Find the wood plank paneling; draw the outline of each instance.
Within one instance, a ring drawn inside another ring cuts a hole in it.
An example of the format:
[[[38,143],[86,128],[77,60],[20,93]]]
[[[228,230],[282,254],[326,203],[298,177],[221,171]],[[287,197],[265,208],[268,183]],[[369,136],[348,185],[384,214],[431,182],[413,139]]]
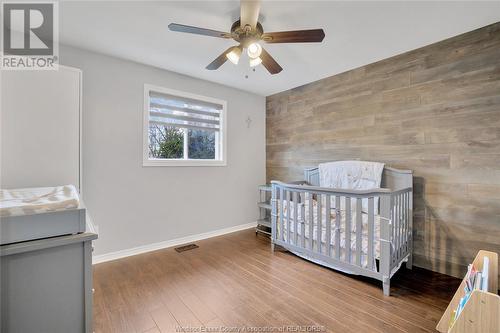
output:
[[[415,265],[457,276],[462,275],[468,262],[472,261],[479,248],[500,253],[500,22],[489,26],[400,55],[271,96],[267,97],[267,179],[287,181],[302,179],[303,168],[334,160],[358,159],[380,161],[396,167],[414,170],[414,239]]]

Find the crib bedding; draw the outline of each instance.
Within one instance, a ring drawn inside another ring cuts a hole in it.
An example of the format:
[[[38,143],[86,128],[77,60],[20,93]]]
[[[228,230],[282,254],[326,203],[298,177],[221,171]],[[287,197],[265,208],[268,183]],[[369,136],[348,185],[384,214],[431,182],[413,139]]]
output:
[[[380,188],[384,166],[384,163],[361,161],[333,161],[335,162],[330,162],[319,164],[319,186],[330,188],[356,190],[368,190]],[[379,197],[374,197],[375,205],[375,213],[378,214],[378,207]],[[368,202],[366,199],[362,201],[363,210],[368,211]]]
[[[63,186],[36,188],[30,188],[6,190],[0,190],[0,217],[8,217],[30,215],[73,209],[79,207],[79,197],[76,188],[72,185],[64,185]]]
[[[309,205],[307,201],[305,204],[297,204],[298,209],[297,216],[298,221],[303,221],[302,217],[303,211],[305,216],[304,227],[298,223],[297,233],[298,243],[301,239],[303,230],[306,247],[308,248],[311,240],[310,233],[310,224]],[[283,211],[284,225],[283,223],[285,241],[287,240],[288,230],[287,222],[288,208],[290,211],[290,236],[292,243],[295,239],[295,228],[293,220],[294,216],[294,205],[291,203],[289,209],[284,200],[283,203],[278,203],[278,216],[280,215],[281,207],[284,207]],[[361,260],[362,266],[367,267],[368,245],[368,214],[362,212],[362,233]],[[345,259],[346,241],[346,210],[339,210],[340,214],[340,255]],[[356,261],[356,210],[351,210],[351,230],[350,234],[351,260]],[[378,259],[380,255],[380,215],[374,215],[374,247],[373,251],[374,259]],[[325,222],[326,220],[326,210],[323,202],[321,212],[321,248],[322,253],[326,253],[327,245],[327,235]],[[312,240],[314,249],[318,248],[318,213],[316,200],[313,200],[313,231]],[[333,254],[336,245],[335,228],[335,224],[337,211],[331,208],[330,212],[331,224],[330,247]],[[278,222],[278,229],[280,227]]]

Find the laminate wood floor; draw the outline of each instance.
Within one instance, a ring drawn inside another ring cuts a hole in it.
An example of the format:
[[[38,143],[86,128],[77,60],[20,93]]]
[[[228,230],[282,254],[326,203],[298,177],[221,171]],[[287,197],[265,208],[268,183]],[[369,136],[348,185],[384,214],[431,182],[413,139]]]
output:
[[[460,282],[458,279],[417,268],[411,270],[401,269],[392,280],[391,297],[383,297],[381,282],[365,278],[355,277],[316,265],[283,251],[271,253],[268,238],[257,234],[251,229],[227,235],[196,242],[201,247],[189,251],[178,253],[172,248],[139,255],[94,266],[94,331],[99,332],[237,332],[245,328],[245,332],[292,332],[303,329],[331,332],[435,332],[435,326]]]

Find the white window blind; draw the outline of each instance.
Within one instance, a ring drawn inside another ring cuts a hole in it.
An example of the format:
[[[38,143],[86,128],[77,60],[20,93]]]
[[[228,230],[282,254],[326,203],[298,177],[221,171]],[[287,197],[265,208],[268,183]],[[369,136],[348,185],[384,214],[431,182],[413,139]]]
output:
[[[187,92],[179,91],[167,88],[145,84],[144,89],[143,152],[143,166],[226,166],[226,135],[227,125],[226,114],[227,102],[216,98],[198,95]]]
[[[149,122],[160,125],[219,132],[221,124],[221,113],[224,106],[217,104],[188,98],[151,91],[149,93]]]

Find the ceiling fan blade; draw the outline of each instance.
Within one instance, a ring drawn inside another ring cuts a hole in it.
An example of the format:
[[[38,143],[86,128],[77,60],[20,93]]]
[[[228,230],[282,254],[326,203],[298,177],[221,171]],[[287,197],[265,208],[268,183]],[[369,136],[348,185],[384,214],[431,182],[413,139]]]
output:
[[[215,70],[217,69],[225,63],[228,59],[226,56],[226,54],[227,54],[237,46],[234,46],[229,48],[220,55],[212,62],[208,65],[207,64],[206,69],[211,70]]]
[[[262,61],[262,65],[273,75],[278,73],[282,71],[282,68],[275,60],[266,50],[262,49],[262,51],[260,57]]]
[[[258,21],[259,14],[261,1],[259,0],[240,0],[240,16],[241,24],[240,22],[241,27],[245,27],[246,25],[250,25],[254,29]]]
[[[172,23],[168,25],[169,30],[173,31],[180,32],[195,34],[214,37],[225,38],[231,38],[231,34],[225,32],[208,29],[191,26],[173,23]]]
[[[288,31],[276,32],[264,33],[261,38],[264,41],[268,43],[297,43],[318,42],[322,42],[325,36],[323,29],[313,29],[311,30],[306,30]]]

